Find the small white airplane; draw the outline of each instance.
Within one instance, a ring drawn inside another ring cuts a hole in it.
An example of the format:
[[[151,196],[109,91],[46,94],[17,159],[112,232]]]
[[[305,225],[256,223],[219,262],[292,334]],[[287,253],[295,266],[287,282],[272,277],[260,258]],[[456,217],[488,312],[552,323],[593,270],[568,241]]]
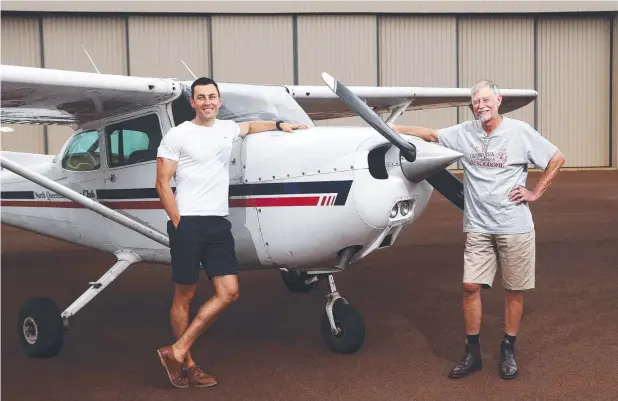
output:
[[[463,210],[463,185],[446,168],[461,157],[460,153],[408,136],[395,134],[388,125],[407,110],[470,105],[470,89],[406,87],[346,87],[325,72],[322,77],[327,86],[219,84],[224,101],[218,118],[238,121],[279,120],[306,124],[310,128],[289,134],[277,131],[252,135],[234,142],[230,166],[230,216],[241,269],[280,269],[284,283],[291,292],[308,292],[326,278],[330,289],[320,329],[327,346],[335,352],[352,353],[360,348],[366,335],[362,315],[339,294],[333,277],[373,252],[391,247],[405,227],[417,220],[425,209],[434,188]],[[68,320],[129,267],[140,262],[170,264],[168,236],[164,233],[167,219],[154,187],[157,149],[163,135],[172,127],[195,116],[189,101],[191,83],[172,79],[133,77],[3,65],[1,73],[1,118],[3,124],[63,124],[76,130],[56,156],[2,152],[1,223],[115,254],[117,262],[62,313],[52,300],[44,297],[27,300],[19,314],[20,341],[26,355],[34,357],[51,357],[60,352]],[[503,90],[502,114],[519,108],[536,99],[534,90]],[[314,120],[356,116],[362,117],[371,127],[315,126]],[[375,113],[392,113],[385,122]],[[315,267],[329,262],[331,268]]]

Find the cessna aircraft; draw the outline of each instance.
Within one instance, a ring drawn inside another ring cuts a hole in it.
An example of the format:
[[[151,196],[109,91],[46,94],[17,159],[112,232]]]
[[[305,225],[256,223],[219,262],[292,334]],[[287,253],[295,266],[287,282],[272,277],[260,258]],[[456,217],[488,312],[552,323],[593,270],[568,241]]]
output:
[[[347,87],[326,73],[321,75],[327,86],[220,84],[223,102],[218,118],[238,121],[279,120],[306,124],[309,128],[291,133],[275,131],[238,138],[233,145],[230,166],[230,215],[241,269],[279,269],[286,287],[293,292],[309,292],[320,280],[327,280],[330,290],[320,329],[327,346],[335,352],[352,353],[360,348],[366,335],[362,315],[341,296],[336,287],[333,274],[351,269],[352,265],[375,251],[387,249],[424,211],[434,188],[463,210],[463,185],[445,169],[463,155],[417,138],[395,134],[389,125],[406,110],[461,106],[470,104],[470,89],[406,87]],[[114,75],[2,65],[1,119],[3,124],[63,124],[76,130],[56,156],[2,152],[2,223],[116,255],[117,262],[62,313],[51,299],[43,297],[27,300],[19,314],[18,328],[24,353],[33,357],[53,357],[60,351],[69,319],[131,266],[140,262],[170,264],[169,244],[165,229],[167,218],[154,187],[157,149],[163,135],[172,127],[195,117],[189,101],[191,82],[169,79]],[[503,90],[502,114],[532,102],[538,94],[532,90]],[[359,115],[370,127],[316,126],[313,121]],[[377,113],[392,113],[384,122]]]

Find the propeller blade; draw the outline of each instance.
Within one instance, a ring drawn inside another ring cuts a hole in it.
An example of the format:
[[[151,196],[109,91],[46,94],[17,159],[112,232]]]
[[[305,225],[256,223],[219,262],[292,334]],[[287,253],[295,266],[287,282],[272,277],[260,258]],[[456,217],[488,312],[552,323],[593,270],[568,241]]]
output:
[[[439,160],[430,158],[419,160],[419,166],[413,163],[404,169],[404,175],[413,182],[424,179],[446,198],[459,208],[464,210],[464,200],[463,183],[451,173],[443,167],[448,165],[459,156],[447,154]],[[368,106],[343,84],[324,71],[322,77],[327,86],[339,97],[345,102],[347,106],[400,150],[404,158],[410,162],[415,162],[417,155],[417,147],[403,139],[397,134]],[[418,170],[414,171],[416,166]]]
[[[463,183],[449,171],[444,169],[427,178],[427,182],[431,185],[446,198],[463,211],[464,207],[464,192]]]
[[[343,84],[327,73],[323,72],[322,77],[327,86],[338,96],[358,115],[381,134],[390,142],[395,146],[400,149],[404,158],[410,162],[414,162],[416,158],[416,147],[412,144],[404,140],[398,135],[370,108]]]

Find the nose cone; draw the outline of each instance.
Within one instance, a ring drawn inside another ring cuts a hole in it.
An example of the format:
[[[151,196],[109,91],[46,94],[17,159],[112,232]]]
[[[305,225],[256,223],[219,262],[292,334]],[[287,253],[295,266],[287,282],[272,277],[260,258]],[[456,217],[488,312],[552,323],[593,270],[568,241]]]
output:
[[[416,160],[410,163],[403,160],[401,167],[404,175],[410,182],[418,183],[422,181],[444,169],[456,161],[464,155],[458,152],[433,143],[422,141],[414,141],[417,151]]]

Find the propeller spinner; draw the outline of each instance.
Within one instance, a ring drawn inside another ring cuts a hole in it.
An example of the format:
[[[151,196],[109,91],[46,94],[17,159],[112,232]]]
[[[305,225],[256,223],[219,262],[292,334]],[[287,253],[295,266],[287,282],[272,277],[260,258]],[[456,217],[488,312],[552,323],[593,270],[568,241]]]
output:
[[[406,179],[416,183],[424,179],[446,198],[459,208],[464,210],[464,192],[462,182],[445,168],[460,157],[461,153],[444,148],[439,152],[428,152],[431,154],[417,154],[417,147],[413,144],[404,140],[397,134],[368,106],[342,83],[324,71],[322,77],[327,86],[351,109],[360,117],[401,151],[401,155],[410,163],[402,163],[402,170]]]

